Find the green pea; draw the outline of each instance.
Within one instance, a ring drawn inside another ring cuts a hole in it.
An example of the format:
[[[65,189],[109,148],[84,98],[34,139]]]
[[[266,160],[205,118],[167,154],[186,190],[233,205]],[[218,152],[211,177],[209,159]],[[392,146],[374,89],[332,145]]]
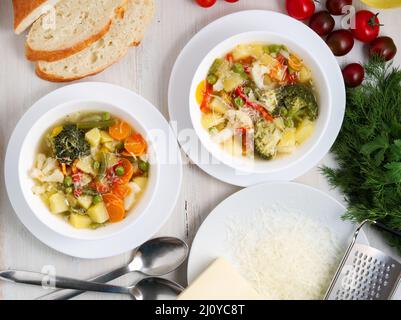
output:
[[[72,177],[70,176],[66,176],[64,179],[63,183],[65,187],[70,187],[73,183]]]
[[[138,165],[140,170],[144,172],[147,172],[149,169],[149,163],[144,161],[140,161]]]
[[[96,204],[102,202],[102,196],[100,195],[96,195],[95,197],[94,195],[92,202],[93,200],[93,204]]]
[[[214,85],[218,80],[217,76],[213,74],[209,74],[207,77],[207,82],[212,85]]]
[[[115,174],[116,172],[117,176],[123,176],[125,172],[125,170],[123,166],[117,166],[115,169]]]
[[[234,99],[234,103],[239,107],[242,107],[244,104],[244,102],[242,98],[241,97],[237,97]]]
[[[240,63],[235,63],[232,68],[234,69],[232,70],[236,73],[243,74],[244,72],[244,68],[242,64]]]
[[[212,135],[214,135],[218,133],[219,132],[217,128],[216,127],[212,127],[209,129],[209,133]]]
[[[288,114],[288,110],[285,108],[281,108],[280,111],[280,115],[282,116],[286,116]]]
[[[109,120],[110,120],[111,116],[109,112],[104,112],[102,115],[102,120],[106,121]]]
[[[93,164],[93,168],[95,169],[99,169],[100,167],[100,163],[97,161],[96,160]]]

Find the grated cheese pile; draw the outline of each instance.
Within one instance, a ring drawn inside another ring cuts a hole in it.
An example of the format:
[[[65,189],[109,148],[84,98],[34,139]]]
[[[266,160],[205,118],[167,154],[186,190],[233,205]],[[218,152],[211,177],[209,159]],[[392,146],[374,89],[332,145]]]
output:
[[[336,239],[328,228],[301,214],[274,205],[268,208],[262,208],[254,214],[249,215],[249,219],[245,222],[241,218],[241,222],[234,220],[230,222],[229,243],[232,250],[230,259],[236,264],[244,277],[253,284],[254,288],[266,299],[281,300],[301,300],[322,299],[329,285],[344,252],[344,248],[340,248]]]

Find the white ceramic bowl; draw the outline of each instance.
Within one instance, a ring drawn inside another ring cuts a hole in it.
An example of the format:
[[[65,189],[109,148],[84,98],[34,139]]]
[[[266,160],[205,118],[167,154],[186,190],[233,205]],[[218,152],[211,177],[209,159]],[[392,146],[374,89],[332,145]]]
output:
[[[158,179],[160,166],[157,160],[157,153],[147,134],[151,128],[147,128],[137,121],[134,115],[126,109],[108,103],[91,100],[75,100],[67,103],[55,106],[36,121],[31,128],[27,128],[27,133],[20,152],[18,162],[18,167],[19,185],[22,191],[24,197],[34,215],[45,225],[57,233],[70,238],[85,240],[96,240],[113,237],[114,236],[133,224],[145,214],[147,209],[153,198],[158,184]],[[44,134],[52,125],[66,116],[79,111],[94,111],[108,112],[126,121],[141,134],[143,135],[149,144],[148,150],[150,166],[149,177],[147,188],[137,204],[127,215],[123,221],[116,223],[109,224],[106,226],[95,230],[85,229],[76,229],[59,217],[52,214],[40,198],[31,191],[34,181],[29,175],[29,171],[33,167],[39,144]]]
[[[236,35],[222,42],[212,49],[201,62],[193,78],[191,86],[189,100],[191,121],[196,132],[204,147],[215,157],[220,161],[228,166],[241,172],[256,173],[270,173],[283,171],[303,161],[307,155],[317,148],[328,127],[333,108],[333,99],[327,75],[325,73],[325,69],[316,56],[315,52],[310,52],[307,46],[307,42],[302,39],[291,39],[281,34],[265,31],[253,31]],[[282,44],[287,46],[289,50],[300,56],[311,70],[317,94],[317,100],[319,107],[319,116],[316,122],[315,129],[311,137],[294,151],[293,153],[268,161],[256,158],[254,159],[248,159],[244,157],[233,157],[224,150],[217,144],[213,142],[209,133],[201,126],[201,117],[202,113],[196,99],[196,90],[199,83],[206,78],[209,69],[215,59],[223,56],[239,44],[255,43]],[[339,82],[339,86],[343,86],[343,82]]]

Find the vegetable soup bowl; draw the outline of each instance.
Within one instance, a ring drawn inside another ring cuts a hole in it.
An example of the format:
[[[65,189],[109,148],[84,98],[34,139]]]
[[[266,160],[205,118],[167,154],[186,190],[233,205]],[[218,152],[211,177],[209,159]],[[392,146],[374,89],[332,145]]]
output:
[[[325,136],[334,108],[345,108],[345,87],[341,75],[341,71],[330,50],[327,47],[327,54],[323,52],[328,61],[322,61],[317,57],[323,53],[318,54],[308,49],[308,43],[323,41],[311,31],[309,38],[297,39],[286,37],[285,30],[280,33],[265,31],[255,31],[237,34],[218,44],[204,57],[194,75],[191,86],[189,99],[190,115],[193,127],[203,146],[219,161],[241,173],[257,173],[264,174],[284,172],[296,164],[301,165],[307,161],[306,157],[314,150],[319,147],[320,143]],[[311,72],[316,98],[319,108],[319,114],[314,125],[314,130],[311,136],[291,153],[269,160],[265,160],[257,157],[253,158],[236,156],[231,155],[218,144],[213,141],[208,131],[204,129],[201,123],[202,112],[196,98],[196,93],[199,83],[206,78],[210,67],[216,58],[221,58],[238,45],[253,43],[282,44],[300,57]],[[340,91],[344,92],[343,97],[333,97],[333,91],[330,86],[329,75],[325,71],[325,63],[335,64],[336,74],[330,76],[335,77],[335,81]],[[343,101],[343,105],[334,105],[334,101],[339,101]]]
[[[160,166],[157,155],[157,151],[155,146],[148,134],[151,128],[147,128],[135,117],[135,113],[126,108],[111,104],[94,100],[73,100],[66,103],[58,105],[46,112],[28,129],[19,154],[18,163],[18,175],[19,179],[18,184],[21,189],[26,202],[37,219],[43,224],[55,232],[66,237],[81,240],[99,240],[113,237],[130,226],[131,227],[143,219],[157,189]],[[121,221],[114,223],[110,223],[102,227],[95,229],[77,229],[63,219],[56,215],[52,214],[40,197],[32,192],[34,181],[30,176],[30,171],[33,167],[38,150],[40,142],[49,128],[67,116],[77,112],[107,112],[125,121],[144,137],[148,144],[148,151],[150,167],[147,187],[137,204],[128,212],[126,217]]]

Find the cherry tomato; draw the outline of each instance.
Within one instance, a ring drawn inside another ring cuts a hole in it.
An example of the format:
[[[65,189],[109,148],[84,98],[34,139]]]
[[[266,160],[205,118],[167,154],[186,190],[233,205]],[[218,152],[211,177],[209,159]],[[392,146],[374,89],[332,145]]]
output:
[[[342,29],[340,30],[336,30],[329,34],[326,40],[326,42],[332,51],[334,55],[338,56],[342,56],[350,52],[352,49],[354,45],[354,40],[353,36],[351,32],[347,30]]]
[[[360,85],[363,81],[365,76],[365,72],[363,66],[357,63],[353,63],[348,65],[342,70],[342,71],[344,79],[346,86],[351,87],[356,87]]]
[[[286,9],[289,15],[294,18],[300,20],[305,20],[311,17],[315,11],[315,4],[313,0],[286,0]]]
[[[212,7],[216,2],[218,0],[196,0],[196,1],[199,5],[200,6],[206,8]]]
[[[371,56],[375,55],[379,55],[383,57],[386,61],[393,59],[397,52],[397,48],[394,42],[390,37],[384,36],[383,37],[379,37],[374,40],[370,43],[369,50],[369,55]]]
[[[343,8],[348,5],[352,5],[352,0],[327,0],[326,3],[326,7],[330,14],[335,15],[342,15],[346,12],[343,12]]]
[[[375,14],[367,10],[361,10],[356,13],[355,18],[355,29],[351,29],[352,32],[355,38],[363,42],[370,42],[377,38],[379,34],[380,28],[380,23],[378,18],[378,14]]]
[[[315,32],[321,36],[323,36],[327,35],[331,32],[332,32],[335,26],[335,21],[328,11],[321,11],[316,13],[310,18],[309,24],[310,28],[314,30]]]

